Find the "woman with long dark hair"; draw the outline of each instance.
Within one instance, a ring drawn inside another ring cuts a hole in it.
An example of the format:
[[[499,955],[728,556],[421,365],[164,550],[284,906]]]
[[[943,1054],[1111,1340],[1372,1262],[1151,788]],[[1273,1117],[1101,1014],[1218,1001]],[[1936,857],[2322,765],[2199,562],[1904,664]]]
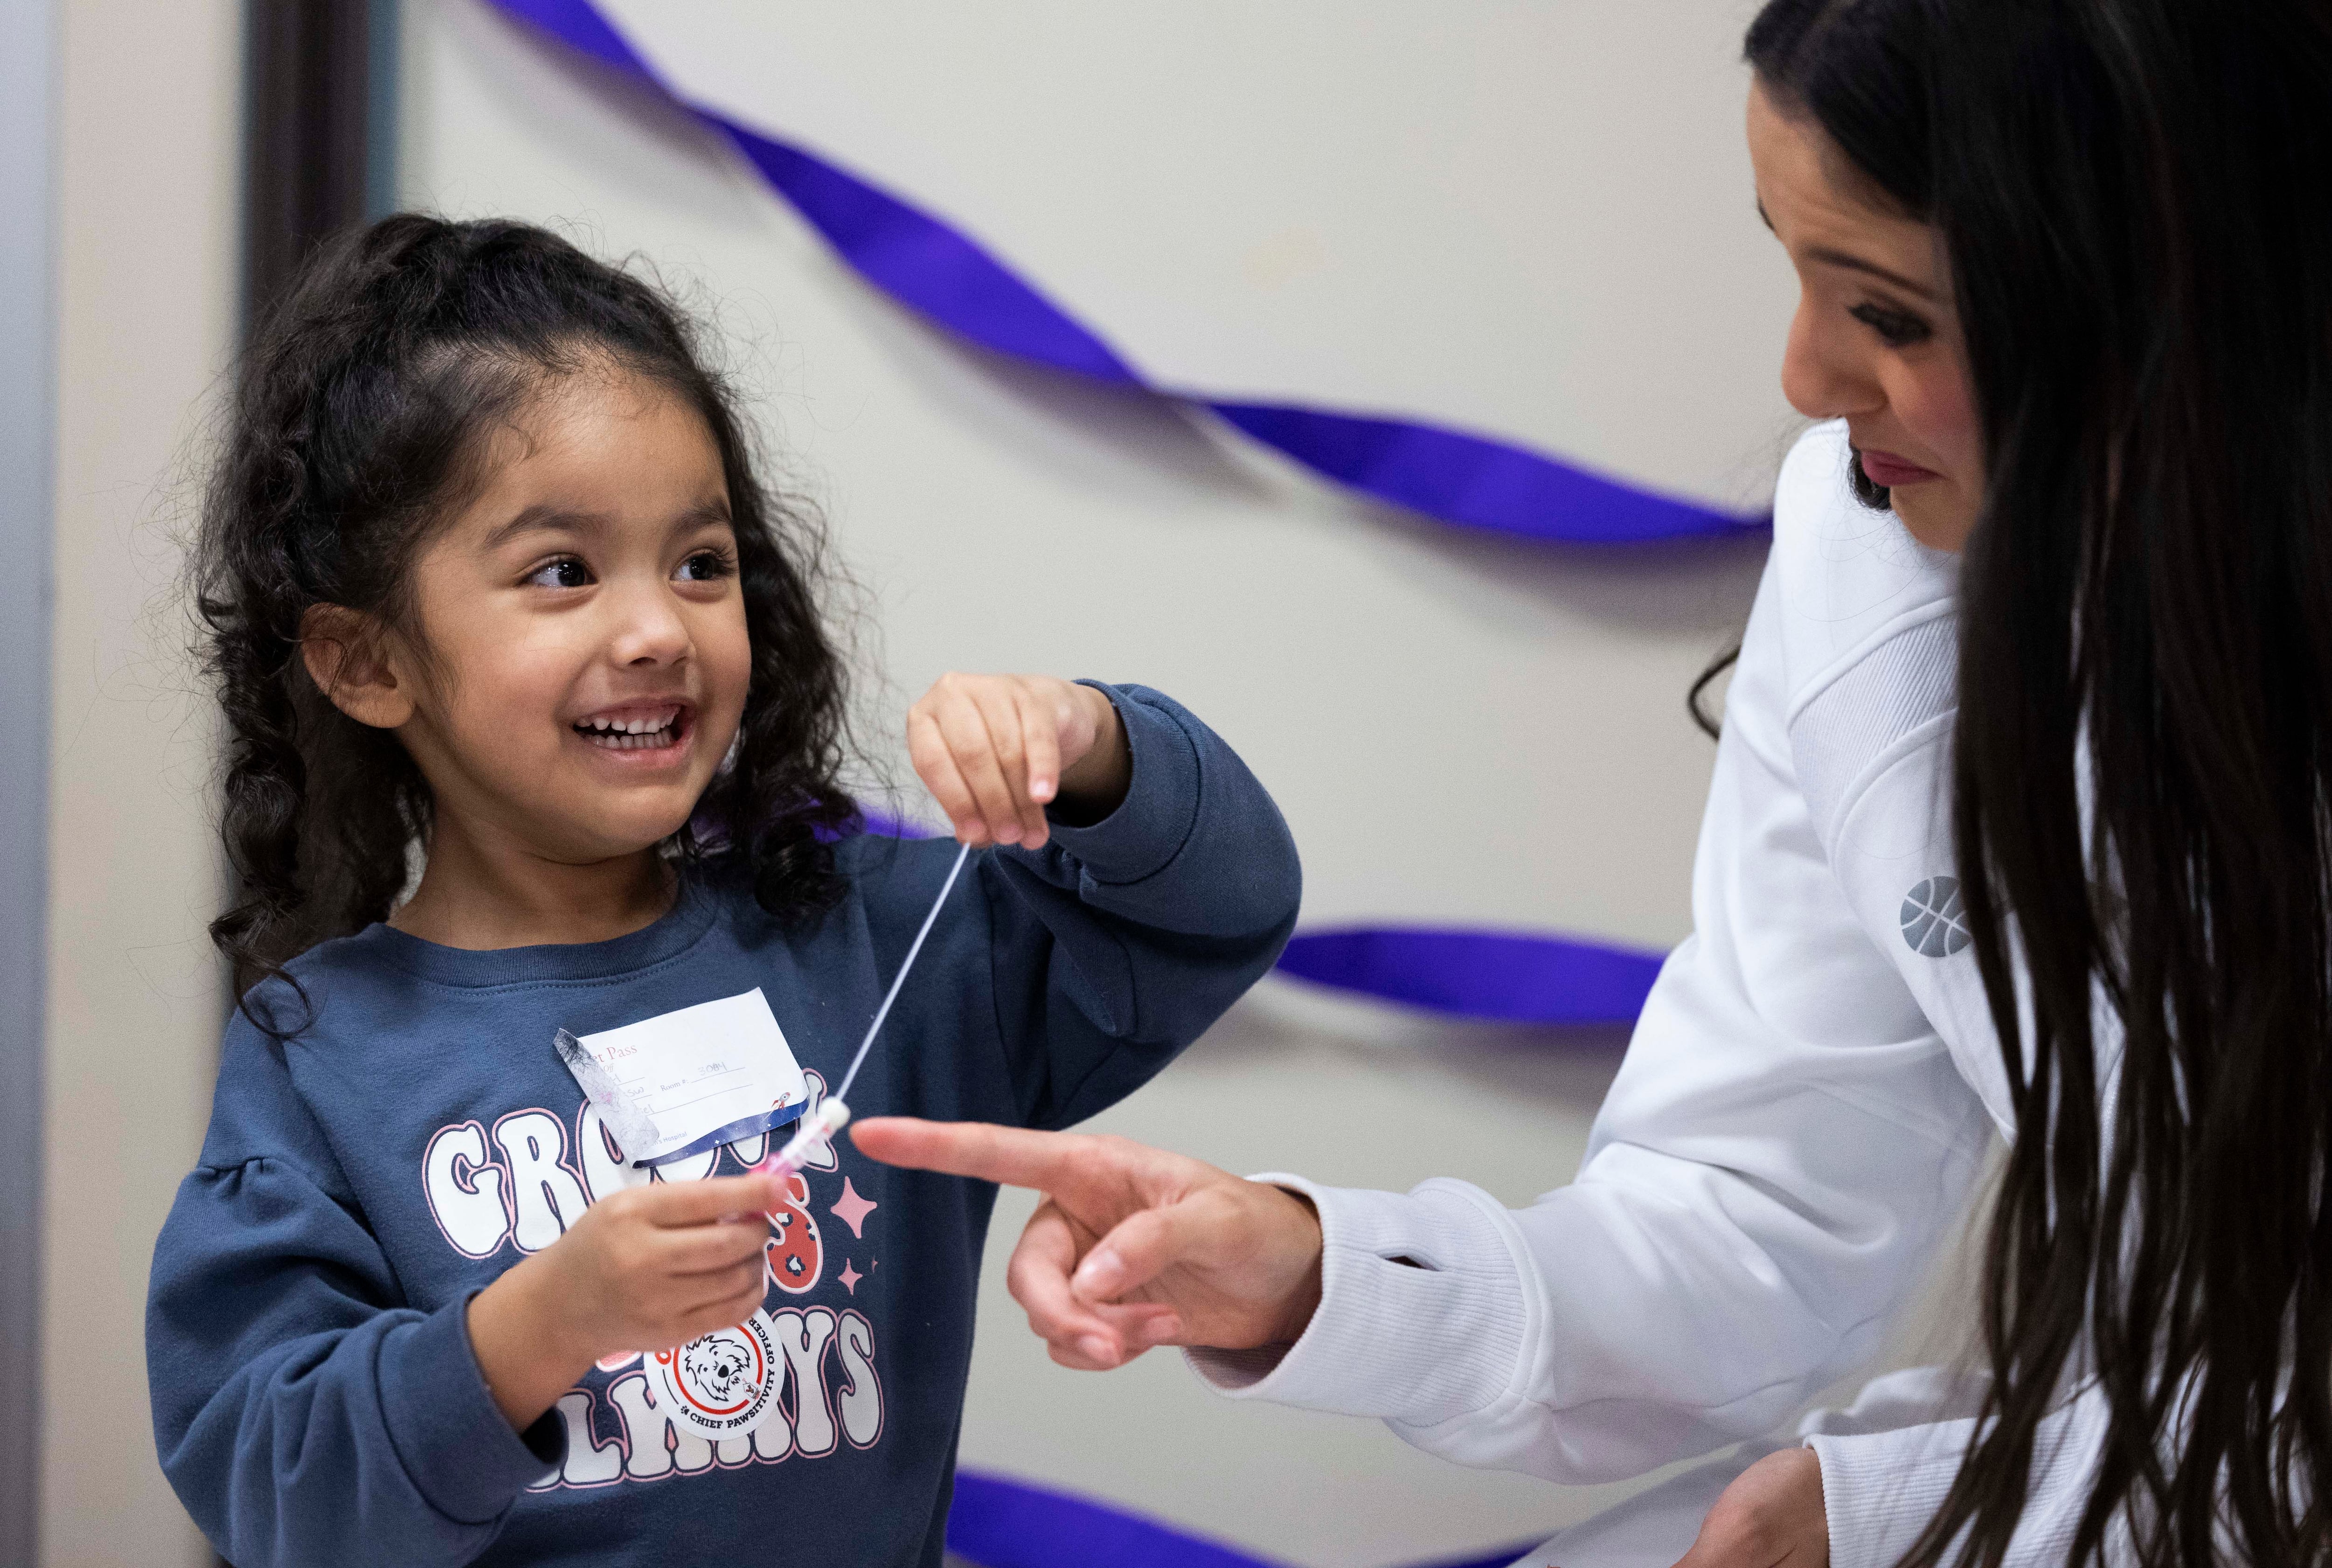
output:
[[[1989,1219],[1976,1364],[1883,1379],[1848,1411],[1818,1416],[1725,1487],[1689,1557],[1701,1563],[2321,1563],[2332,1554],[2332,6],[2299,0],[1771,0],[1747,35],[1759,204],[1804,284],[1782,374],[1792,403],[1820,419],[1782,473],[1773,558],[1733,680],[1696,879],[1696,932],[1663,970],[1576,1182],[1517,1212],[1457,1181],[1400,1196],[1250,1181],[1129,1145],[892,1122],[865,1128],[870,1152],[1043,1187],[1014,1286],[1058,1360],[1099,1367],[1176,1342],[1219,1384],[1247,1395],[1384,1417],[1409,1440],[1458,1459],[1581,1482],[1633,1473],[1765,1432],[1862,1357],[1963,1201],[1995,1126],[2010,1146]],[[1565,1568],[1658,1543],[1591,1529],[1553,1545]]]

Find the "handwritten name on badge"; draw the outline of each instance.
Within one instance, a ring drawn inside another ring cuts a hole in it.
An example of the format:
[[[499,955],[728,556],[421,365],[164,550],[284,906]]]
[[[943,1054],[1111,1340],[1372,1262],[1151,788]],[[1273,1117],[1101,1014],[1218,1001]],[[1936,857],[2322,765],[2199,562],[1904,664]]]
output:
[[[695,1005],[579,1038],[578,1045],[616,1092],[652,1123],[655,1136],[644,1149],[623,1151],[632,1165],[655,1165],[687,1157],[720,1144],[755,1136],[798,1115],[808,1100],[805,1078],[760,989]]]

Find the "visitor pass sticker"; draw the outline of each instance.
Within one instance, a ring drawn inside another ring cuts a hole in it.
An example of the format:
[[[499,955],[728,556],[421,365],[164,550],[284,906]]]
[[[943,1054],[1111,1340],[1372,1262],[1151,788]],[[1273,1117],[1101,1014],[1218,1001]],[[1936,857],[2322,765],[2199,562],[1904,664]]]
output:
[[[765,1311],[757,1309],[748,1321],[655,1353],[649,1359],[659,1399],[678,1423],[708,1439],[721,1439],[750,1430],[766,1415],[778,1386],[772,1324]]]
[[[588,1098],[613,1096],[655,1130],[654,1141],[642,1148],[624,1147],[625,1160],[635,1166],[669,1163],[724,1143],[751,1138],[800,1116],[808,1100],[806,1080],[760,990],[757,990],[670,1012],[572,1041],[579,1057],[560,1050]]]

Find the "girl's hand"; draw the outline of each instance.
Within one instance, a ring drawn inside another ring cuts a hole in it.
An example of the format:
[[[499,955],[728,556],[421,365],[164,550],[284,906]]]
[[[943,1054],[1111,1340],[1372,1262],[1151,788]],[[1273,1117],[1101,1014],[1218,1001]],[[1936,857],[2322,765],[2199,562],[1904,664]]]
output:
[[[1079,820],[1100,820],[1123,799],[1131,776],[1131,755],[1121,722],[1109,699],[1097,690],[1053,677],[949,674],[941,677],[908,712],[907,739],[915,770],[950,818],[956,838],[975,846],[995,844],[1040,847],[1049,837],[1046,807],[1056,802]]]
[[[1828,1568],[1830,1544],[1819,1458],[1810,1448],[1785,1448],[1759,1459],[1727,1486],[1706,1516],[1696,1542],[1677,1568]]]
[[[766,1292],[762,1248],[770,1233],[764,1213],[780,1202],[780,1184],[767,1174],[647,1185],[615,1192],[593,1203],[559,1241],[512,1267],[471,1302],[466,1320],[473,1348],[497,1405],[518,1431],[533,1423],[595,1361],[612,1353],[661,1350],[741,1323],[761,1305]]]
[[[1038,1132],[1001,1126],[879,1116],[855,1124],[851,1135],[862,1152],[885,1162],[1034,1188],[1047,1195],[1024,1231],[1008,1270],[1008,1286],[1056,1363],[1081,1370],[1112,1369],[1161,1343],[1239,1349],[1292,1342],[1302,1334],[1320,1299],[1322,1238],[1317,1216],[1309,1202],[1280,1188],[1246,1181],[1198,1161],[1115,1137]]]

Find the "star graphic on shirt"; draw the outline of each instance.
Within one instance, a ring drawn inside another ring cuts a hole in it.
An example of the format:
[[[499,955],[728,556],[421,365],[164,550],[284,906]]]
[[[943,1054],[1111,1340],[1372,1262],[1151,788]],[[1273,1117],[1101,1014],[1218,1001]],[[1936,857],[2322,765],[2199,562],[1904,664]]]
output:
[[[863,1238],[863,1226],[865,1217],[879,1205],[857,1194],[849,1178],[846,1177],[844,1195],[830,1206],[830,1211],[848,1224],[855,1237]]]
[[[846,1259],[845,1268],[836,1277],[855,1297],[855,1284],[865,1276],[856,1272],[854,1266]]]

